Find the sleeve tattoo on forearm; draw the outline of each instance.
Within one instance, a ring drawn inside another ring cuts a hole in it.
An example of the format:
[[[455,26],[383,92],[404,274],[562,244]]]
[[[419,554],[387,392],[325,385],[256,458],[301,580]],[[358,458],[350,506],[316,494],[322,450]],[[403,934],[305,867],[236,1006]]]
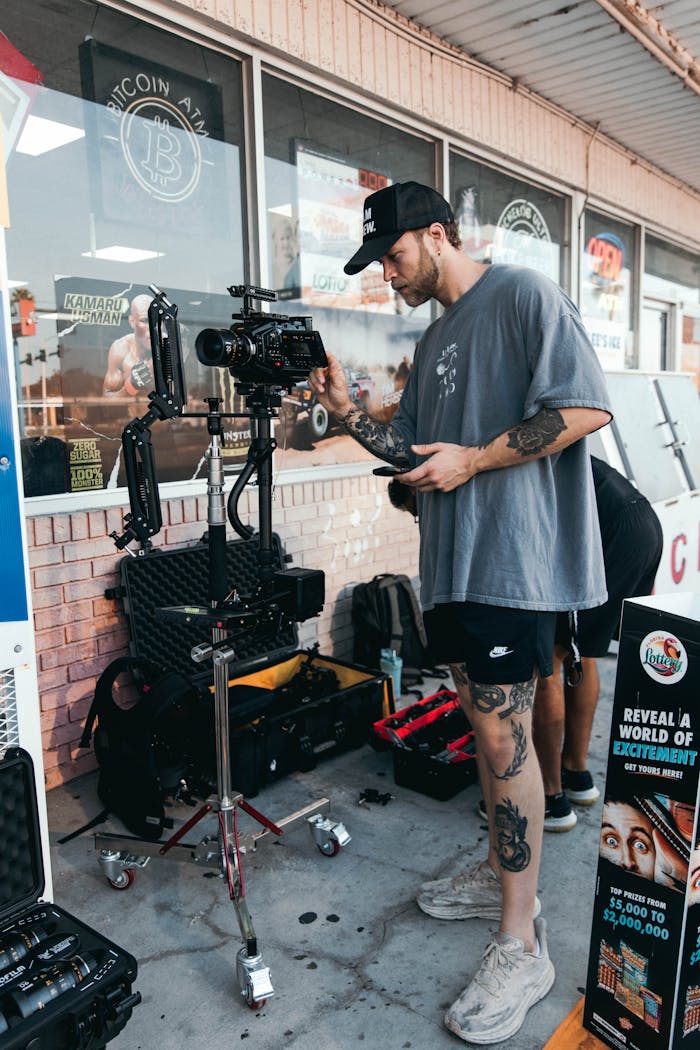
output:
[[[364,447],[377,456],[396,464],[408,464],[408,456],[405,441],[389,424],[378,422],[355,406],[341,421],[348,433]]]
[[[507,447],[514,449],[523,457],[539,455],[549,446],[554,443],[559,436],[567,427],[559,410],[543,408],[532,418],[520,423],[508,432],[508,440]]]

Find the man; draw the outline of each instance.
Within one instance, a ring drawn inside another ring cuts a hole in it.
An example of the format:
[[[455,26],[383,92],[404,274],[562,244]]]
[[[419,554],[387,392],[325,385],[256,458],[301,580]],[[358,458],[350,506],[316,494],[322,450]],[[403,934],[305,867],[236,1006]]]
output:
[[[146,294],[135,296],[131,303],[128,321],[132,331],[114,341],[109,350],[107,369],[103,383],[103,394],[112,397],[131,397],[142,394],[149,389],[153,381],[150,362],[151,350],[148,320],[148,311],[153,298]]]
[[[578,821],[570,803],[586,806],[594,803],[601,795],[587,767],[587,757],[600,687],[596,658],[605,656],[613,638],[617,637],[623,598],[651,594],[663,547],[663,535],[660,521],[647,499],[620,473],[599,458],[591,458],[606,577],[608,600],[604,605],[577,613],[573,639],[567,615],[558,616],[553,675],[537,682],[534,710],[534,738],[543,777],[545,796],[545,830],[555,832],[569,831]],[[572,644],[580,654],[580,666],[574,666]]]
[[[463,253],[450,205],[431,188],[411,182],[389,186],[365,199],[362,246],[344,269],[351,275],[378,259],[393,288],[410,308],[435,298],[446,310],[420,339],[397,413],[390,423],[379,423],[350,401],[341,364],[329,354],[329,367],[312,372],[310,382],[319,399],[361,444],[389,463],[409,468],[401,480],[416,490],[420,529],[421,596],[427,629],[437,659],[449,663],[461,701],[475,730],[480,774],[493,832],[488,861],[477,864],[465,875],[424,886],[418,898],[422,910],[441,918],[500,917],[500,930],[487,946],[478,973],[446,1014],[445,1024],[466,1042],[497,1043],[517,1032],[529,1008],[547,993],[554,979],[542,918],[534,919],[543,822],[543,784],[530,735],[535,673],[551,674],[555,611],[598,605],[605,599],[604,576],[588,455],[582,437],[611,419],[603,376],[574,306],[556,285],[529,269],[476,263]]]

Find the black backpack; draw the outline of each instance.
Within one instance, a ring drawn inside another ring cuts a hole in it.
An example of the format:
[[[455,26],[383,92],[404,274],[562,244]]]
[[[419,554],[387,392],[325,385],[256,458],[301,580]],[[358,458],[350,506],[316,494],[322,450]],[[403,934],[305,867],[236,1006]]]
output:
[[[402,681],[421,682],[420,670],[432,668],[434,663],[430,655],[421,613],[413,587],[408,577],[401,574],[383,574],[375,576],[370,582],[356,585],[352,597],[352,622],[354,634],[353,661],[370,668],[378,669],[380,665],[380,651],[385,648],[393,650],[403,660]]]
[[[97,788],[98,794],[107,811],[119,817],[131,832],[145,839],[155,841],[172,822],[166,818],[164,804],[166,798],[177,794],[183,782],[193,778],[207,746],[211,728],[207,724],[206,709],[197,690],[187,678],[144,659],[126,656],[112,661],[97,681],[94,697],[80,741],[80,747],[89,748],[95,722],[93,745],[100,768]],[[114,702],[113,687],[118,677],[131,673],[136,699],[132,706],[124,707]]]

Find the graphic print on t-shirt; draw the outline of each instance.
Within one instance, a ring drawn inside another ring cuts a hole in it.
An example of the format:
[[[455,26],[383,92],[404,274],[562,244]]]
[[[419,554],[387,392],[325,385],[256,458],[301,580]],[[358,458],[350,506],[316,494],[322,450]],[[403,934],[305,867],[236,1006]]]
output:
[[[446,398],[455,391],[456,361],[458,350],[458,344],[452,343],[443,349],[440,353],[437,362],[436,371],[440,381],[440,390],[439,394],[440,398]]]

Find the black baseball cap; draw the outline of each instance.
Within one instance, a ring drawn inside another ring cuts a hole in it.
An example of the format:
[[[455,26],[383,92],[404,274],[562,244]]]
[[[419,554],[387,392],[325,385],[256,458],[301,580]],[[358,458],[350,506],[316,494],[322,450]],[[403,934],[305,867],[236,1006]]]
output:
[[[368,196],[364,201],[363,226],[363,244],[343,269],[347,275],[357,274],[370,263],[377,260],[387,252],[405,232],[429,226],[434,222],[445,223],[454,221],[454,215],[448,202],[436,191],[428,186],[411,181],[404,183],[395,183]]]

